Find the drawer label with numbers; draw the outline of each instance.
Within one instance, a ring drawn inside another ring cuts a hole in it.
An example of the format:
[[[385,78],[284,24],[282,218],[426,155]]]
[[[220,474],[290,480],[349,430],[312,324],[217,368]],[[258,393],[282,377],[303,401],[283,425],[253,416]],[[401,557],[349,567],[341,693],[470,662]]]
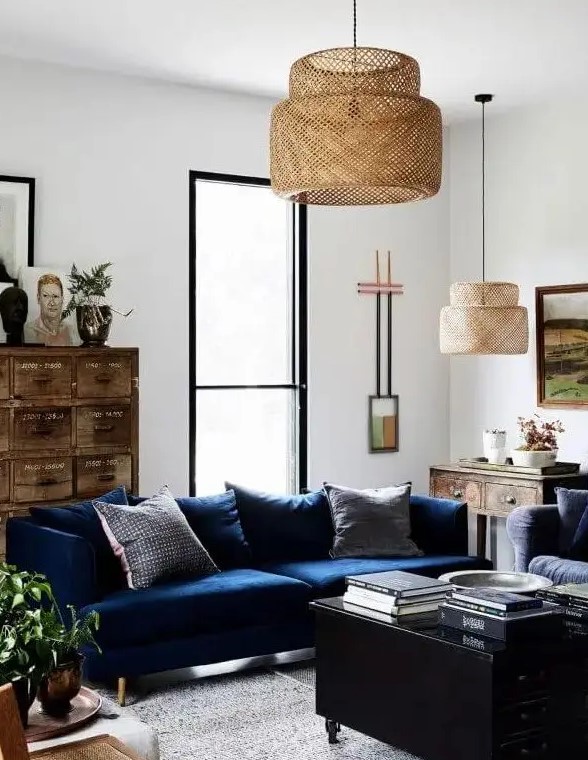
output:
[[[10,497],[9,478],[9,461],[0,461],[0,502],[5,502],[9,501]]]
[[[11,448],[15,450],[38,450],[56,448],[69,448],[71,444],[71,409],[64,407],[55,407],[51,408],[30,408],[14,410],[14,436]]]
[[[131,456],[126,454],[121,455],[91,456],[78,457],[76,462],[77,484],[77,495],[86,497],[99,495],[110,489],[123,485],[130,491],[132,490],[132,473]]]
[[[122,445],[129,446],[131,442],[131,406],[92,406],[77,409],[77,447],[89,447],[105,445]]]
[[[57,457],[45,459],[25,459],[13,463],[13,481],[14,501],[18,502],[41,501],[48,501],[58,499],[67,499],[72,497],[73,493],[72,460],[68,457],[63,458]]]
[[[118,357],[112,358],[77,358],[77,394],[79,398],[100,398],[127,397],[131,395],[131,357]]]
[[[68,357],[39,358],[31,356],[14,359],[14,397],[19,398],[41,398],[50,396],[64,398],[71,397],[72,371],[72,359]]]
[[[0,399],[7,399],[9,396],[9,362],[8,358],[0,358]]]

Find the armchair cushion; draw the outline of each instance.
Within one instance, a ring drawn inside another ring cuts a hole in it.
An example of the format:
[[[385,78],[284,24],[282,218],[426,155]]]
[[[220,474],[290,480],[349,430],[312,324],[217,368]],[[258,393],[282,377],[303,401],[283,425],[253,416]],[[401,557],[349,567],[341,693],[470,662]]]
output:
[[[83,538],[93,547],[96,558],[96,578],[100,595],[124,586],[124,578],[119,561],[114,554],[90,499],[69,507],[31,507],[29,511],[35,523],[59,531]],[[111,504],[120,505],[128,505],[125,487],[121,486],[100,497],[101,501]]]
[[[558,540],[560,519],[557,505],[544,505],[543,506],[517,507],[508,515],[506,523],[507,534],[513,546],[515,557],[515,570],[519,572],[529,572],[529,564],[533,558],[539,555],[556,555],[558,551]]]
[[[529,572],[543,576],[552,580],[555,585],[567,583],[584,583],[588,582],[588,562],[576,561],[555,556],[547,556],[543,555],[534,557],[529,564]]]
[[[558,545],[558,555],[563,556],[568,554],[576,540],[576,534],[583,515],[588,505],[588,490],[570,489],[562,487],[555,488],[560,521]]]

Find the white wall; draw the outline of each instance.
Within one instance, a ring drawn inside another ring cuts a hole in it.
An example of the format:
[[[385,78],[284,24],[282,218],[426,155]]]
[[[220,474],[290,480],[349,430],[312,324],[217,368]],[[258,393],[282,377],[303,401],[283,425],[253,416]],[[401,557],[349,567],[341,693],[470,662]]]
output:
[[[268,174],[268,100],[43,65],[0,59],[0,173],[37,177],[36,262],[41,265],[89,264],[109,259],[114,262],[113,302],[122,308],[136,307],[132,318],[115,322],[112,345],[139,345],[141,352],[141,488],[146,493],[165,481],[179,493],[188,489],[188,169],[263,176]],[[420,491],[427,488],[427,465],[447,458],[449,443],[448,394],[448,362],[437,352],[437,314],[448,285],[448,196],[445,191],[438,198],[411,206],[371,209],[312,209],[310,215],[310,478],[312,485],[328,479],[362,487],[412,478]],[[395,272],[406,285],[406,295],[395,302],[394,390],[400,394],[401,450],[399,454],[367,454],[367,395],[373,391],[373,303],[355,292],[355,283],[372,272],[372,251],[377,247],[395,250]]]
[[[509,446],[517,445],[516,418],[538,412],[549,418],[561,418],[567,431],[560,438],[560,456],[562,460],[588,462],[588,411],[540,410],[536,407],[535,334],[534,292],[536,286],[588,282],[588,194],[585,189],[588,166],[585,126],[588,115],[588,99],[580,103],[515,111],[494,119],[486,110],[486,278],[516,282],[521,286],[521,303],[529,308],[531,339],[528,355],[509,357],[456,357],[451,359],[451,458],[481,454],[481,437],[483,428],[505,427],[509,433]],[[475,122],[452,127],[450,141],[451,281],[481,278],[481,157],[480,124]],[[512,565],[511,549],[502,524],[493,533],[493,554],[502,568]]]

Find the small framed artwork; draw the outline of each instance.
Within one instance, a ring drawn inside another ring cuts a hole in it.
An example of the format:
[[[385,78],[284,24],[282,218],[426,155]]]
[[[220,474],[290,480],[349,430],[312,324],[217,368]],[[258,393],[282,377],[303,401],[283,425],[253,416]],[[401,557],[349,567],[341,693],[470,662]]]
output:
[[[77,346],[80,342],[76,326],[72,317],[64,321],[62,314],[67,294],[66,288],[68,280],[65,272],[59,270],[39,267],[27,267],[21,271],[21,287],[26,292],[28,299],[28,316],[24,328],[24,340],[26,344],[32,344],[50,346]]]
[[[369,453],[392,452],[397,452],[399,447],[398,407],[399,403],[398,395],[385,396],[371,395],[369,399]]]
[[[19,276],[19,272],[25,267],[34,265],[34,225],[35,203],[35,179],[31,178],[0,175],[0,279],[9,280],[16,280]]]
[[[537,404],[542,407],[567,408],[588,408],[588,284],[577,284],[536,288],[537,391]]]

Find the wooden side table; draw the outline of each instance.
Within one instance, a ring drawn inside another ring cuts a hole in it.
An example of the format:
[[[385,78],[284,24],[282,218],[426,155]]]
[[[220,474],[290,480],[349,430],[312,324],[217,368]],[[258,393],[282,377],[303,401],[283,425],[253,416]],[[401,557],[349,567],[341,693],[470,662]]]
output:
[[[568,488],[588,489],[588,475],[581,474],[547,475],[533,475],[508,471],[503,472],[469,468],[455,464],[437,465],[430,468],[430,494],[437,497],[462,500],[468,504],[468,508],[476,514],[477,555],[485,558],[486,550],[487,522],[488,517],[497,517],[506,518],[515,507],[551,504],[556,502],[555,487],[562,486]]]

